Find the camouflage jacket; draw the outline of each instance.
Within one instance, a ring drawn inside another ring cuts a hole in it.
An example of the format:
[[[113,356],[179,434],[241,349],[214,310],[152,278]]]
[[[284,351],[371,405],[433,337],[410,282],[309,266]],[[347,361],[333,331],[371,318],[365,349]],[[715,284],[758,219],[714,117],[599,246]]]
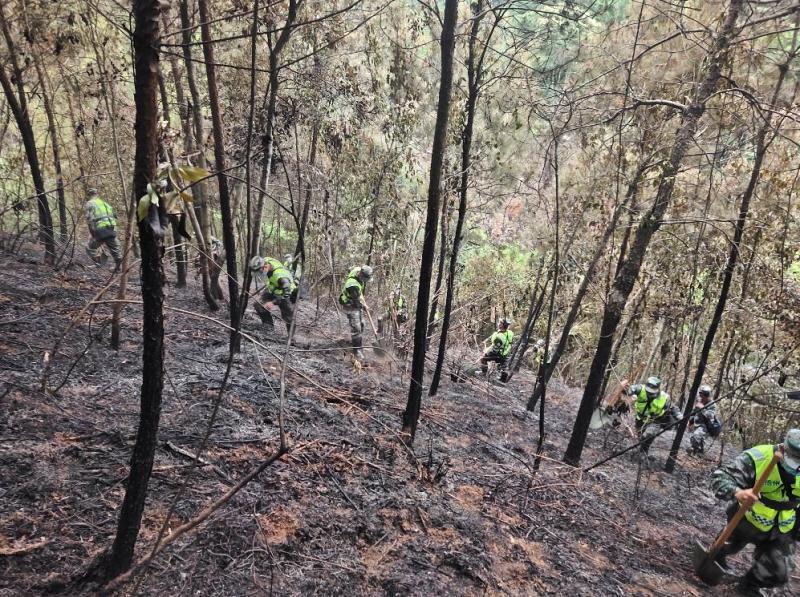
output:
[[[754,461],[746,452],[742,452],[731,462],[722,466],[714,471],[711,476],[711,487],[716,498],[723,500],[731,500],[735,499],[735,493],[737,489],[744,489],[754,487],[756,480],[756,471]]]

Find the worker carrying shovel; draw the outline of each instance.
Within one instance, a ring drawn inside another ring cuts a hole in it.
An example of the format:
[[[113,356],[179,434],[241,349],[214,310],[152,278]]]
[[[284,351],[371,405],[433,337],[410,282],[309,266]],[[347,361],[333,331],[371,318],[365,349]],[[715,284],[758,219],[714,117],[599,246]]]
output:
[[[789,429],[782,445],[759,445],[742,452],[734,461],[719,468],[712,475],[711,486],[717,499],[732,500],[727,510],[729,521],[741,509],[746,511],[742,519],[716,553],[709,555],[723,570],[727,569],[727,556],[737,553],[750,543],[754,545],[754,561],[748,572],[738,580],[737,589],[740,595],[756,596],[765,595],[760,589],[783,586],[787,583],[794,568],[794,544],[797,538],[797,510],[800,505],[800,429]],[[777,452],[778,466],[770,465]],[[757,479],[764,484],[756,491]],[[765,480],[759,479],[766,473]]]

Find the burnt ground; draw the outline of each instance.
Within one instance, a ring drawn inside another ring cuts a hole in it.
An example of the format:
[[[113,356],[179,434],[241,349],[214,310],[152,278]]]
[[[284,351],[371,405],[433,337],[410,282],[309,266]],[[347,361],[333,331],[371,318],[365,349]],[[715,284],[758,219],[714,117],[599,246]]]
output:
[[[720,451],[716,445],[703,460],[682,455],[675,475],[642,469],[625,455],[586,474],[560,463],[580,395],[579,389],[553,386],[547,399],[545,457],[538,472],[533,472],[538,417],[525,412],[524,402],[532,387],[532,375],[523,372],[507,387],[474,380],[462,385],[446,381],[438,398],[425,400],[413,455],[397,436],[409,379],[392,360],[373,355],[371,366],[359,370],[339,347],[347,326],[323,300],[300,301],[297,349],[291,354],[284,413],[292,451],[248,485],[212,518],[165,550],[140,579],[139,594],[184,595],[342,594],[725,595],[729,591],[704,587],[693,575],[689,545],[696,537],[708,543],[723,524],[723,507],[707,491],[707,479]],[[2,256],[0,264],[0,596],[41,594],[59,581],[79,575],[112,541],[138,417],[141,351],[139,306],[126,307],[121,351],[108,347],[109,305],[101,305],[81,318],[53,359],[48,394],[39,392],[43,357],[111,272],[81,265],[57,273],[26,258]],[[277,449],[279,359],[247,341],[237,361],[200,467],[184,454],[195,452],[205,431],[227,360],[227,331],[211,321],[172,311],[167,313],[167,371],[158,450],[137,553],[141,557],[152,544],[180,486],[187,480],[186,493],[177,505],[171,529],[191,518]],[[592,432],[582,459],[587,466],[631,441],[624,432]],[[167,288],[167,305],[225,320],[225,313],[209,314],[193,279],[189,289]],[[279,355],[286,335],[280,323],[275,335],[264,334],[253,314],[248,314],[244,330]],[[663,463],[672,433],[658,439],[652,453]],[[741,555],[735,564],[742,570],[748,557]]]

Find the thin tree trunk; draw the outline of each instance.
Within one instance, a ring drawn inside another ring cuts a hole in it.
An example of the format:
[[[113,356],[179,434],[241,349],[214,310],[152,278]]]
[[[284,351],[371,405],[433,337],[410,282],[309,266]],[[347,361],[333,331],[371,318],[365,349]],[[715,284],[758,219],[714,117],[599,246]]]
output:
[[[192,141],[192,135],[187,133],[189,128],[187,123],[185,139],[185,151],[189,157],[197,150],[197,167],[206,168],[206,160],[204,150],[205,138],[200,110],[201,102],[194,74],[194,63],[191,52],[193,29],[189,14],[188,0],[180,0],[179,9],[184,64],[192,105],[187,107],[187,119],[193,123],[194,143]],[[190,220],[197,238],[200,253],[199,258],[203,294],[210,311],[216,311],[220,308],[216,299],[222,300],[222,296],[216,296],[212,289],[210,274],[212,260],[211,249],[211,231],[207,197],[204,184],[200,183],[193,187],[194,206],[186,211],[191,211]]]
[[[100,89],[106,111],[110,122],[115,161],[120,187],[122,191],[126,217],[125,233],[123,243],[123,252],[120,270],[119,286],[117,292],[117,301],[112,308],[112,318],[110,344],[113,350],[118,350],[120,346],[121,315],[125,305],[124,301],[126,297],[131,248],[133,244],[133,225],[136,201],[134,197],[128,195],[122,161],[117,128],[116,98],[114,80],[107,75],[106,64],[105,47],[97,43],[95,29],[90,29],[91,41],[100,73]]]
[[[452,310],[459,251],[462,238],[468,203],[469,173],[471,158],[471,146],[473,137],[476,108],[480,87],[482,57],[476,66],[476,49],[480,24],[484,14],[482,10],[483,0],[478,0],[473,7],[473,15],[469,41],[467,66],[468,72],[468,95],[466,105],[466,120],[462,136],[461,174],[458,211],[448,269],[444,311],[435,367],[429,391],[430,396],[434,396],[438,390],[445,357]]]
[[[170,225],[172,233],[173,243],[173,253],[176,265],[176,288],[185,288],[187,281],[187,267],[184,242],[179,230],[179,224],[177,216],[170,216]],[[159,75],[159,89],[161,101],[162,114],[167,126],[171,126],[171,119],[169,99],[163,70]],[[162,143],[162,148],[164,156],[171,164],[175,165],[175,158],[174,153],[171,148],[166,143]]]
[[[260,190],[250,232],[248,251],[248,259],[260,254],[261,231],[265,199],[267,194],[272,166],[274,150],[274,124],[279,84],[279,62],[280,54],[288,42],[297,13],[300,0],[290,0],[286,20],[274,47],[271,50],[269,59],[270,69],[267,108],[264,118],[264,132],[261,139],[263,152]],[[251,281],[249,267],[245,273],[241,303],[242,312],[246,309]],[[247,200],[249,218],[250,200],[249,169],[248,171]],[[248,170],[250,156],[248,154]],[[255,44],[255,30],[253,40]],[[280,232],[278,238],[280,243]]]
[[[0,64],[0,82],[12,113],[18,126],[21,135],[37,198],[37,207],[40,230],[38,236],[45,246],[45,256],[44,261],[49,264],[54,264],[56,255],[53,228],[52,215],[47,197],[45,184],[38,156],[33,128],[28,107],[22,72],[17,59],[18,53],[9,29],[3,9],[4,2],[0,2],[0,24],[9,52],[9,60],[11,65],[13,78],[16,84],[18,97],[15,93],[11,79],[6,72],[4,65]]]
[[[728,60],[728,48],[744,0],[731,0],[724,22],[707,57],[704,77],[697,89],[691,103],[684,112],[669,159],[663,164],[655,201],[640,222],[626,258],[615,279],[604,313],[597,346],[564,460],[569,464],[577,465],[580,459],[594,408],[610,357],[614,334],[621,318],[626,303],[642,265],[646,251],[655,232],[660,228],[663,216],[671,200],[677,174],[686,153],[693,140],[699,121],[705,110],[707,100],[715,90],[720,77],[722,65]]]
[[[723,281],[714,313],[704,340],[698,364],[684,411],[684,418],[678,425],[675,437],[665,467],[666,472],[673,472],[680,447],[690,415],[694,407],[697,392],[702,382],[710,352],[725,309],[739,255],[742,240],[752,198],[759,180],[761,170],[768,146],[766,139],[772,127],[772,112],[768,112],[756,138],[755,158],[748,185],[743,194],[735,226],[735,231],[730,247],[724,271]],[[787,61],[779,66],[779,75],[770,105],[776,106],[780,91],[794,56],[794,48]]]
[[[446,193],[445,199],[442,203],[440,229],[440,246],[437,273],[434,285],[434,290],[429,311],[428,321],[427,338],[429,344],[433,332],[433,328],[437,315],[439,299],[447,254],[447,248],[449,205],[449,198]]]
[[[519,341],[513,348],[508,360],[509,380],[513,377],[513,374],[519,371],[523,359],[529,345],[531,333],[538,318],[552,271],[549,268],[547,277],[541,291],[539,286],[541,279],[544,264],[544,260],[540,260],[535,282],[531,291],[531,299],[529,309],[525,323],[519,335]]]
[[[638,168],[628,186],[624,200],[614,211],[611,219],[600,241],[597,246],[584,276],[573,300],[556,347],[547,364],[542,363],[546,373],[541,378],[544,385],[548,384],[555,368],[566,350],[572,328],[576,320],[583,300],[595,275],[597,269],[606,251],[606,247],[614,232],[620,216],[623,212],[624,208],[635,196],[643,175],[650,164],[642,163]],[[544,386],[540,386],[537,379],[537,383],[530,401],[534,406],[544,393]]]
[[[302,213],[297,231],[298,237],[294,253],[294,256],[300,255],[300,262],[304,267],[308,267],[307,262],[305,237],[313,194],[313,170],[316,163],[317,149],[319,133],[319,124],[315,122],[313,126],[310,153],[308,164],[309,168],[309,173],[305,193],[305,199],[302,209]],[[298,262],[299,261],[295,260],[292,267],[293,274],[296,273]]]
[[[230,345],[234,350],[238,350],[239,340],[240,315],[238,294],[239,290],[233,217],[231,210],[230,196],[226,172],[226,162],[222,119],[220,110],[216,76],[216,66],[210,28],[210,15],[206,0],[198,0],[203,48],[208,86],[208,94],[211,113],[214,144],[215,164],[218,182],[220,208],[222,219],[223,243],[225,247],[229,296],[228,295],[231,332]]]
[[[559,148],[558,135],[553,132],[553,156],[552,165],[554,173],[555,209],[554,225],[555,229],[553,270],[553,278],[548,311],[543,358],[537,374],[537,384],[543,388],[539,401],[538,438],[537,442],[536,455],[533,465],[534,472],[539,470],[544,445],[545,433],[545,413],[546,385],[543,381],[545,372],[550,366],[548,362],[549,358],[549,348],[555,307],[555,303],[559,280],[560,264],[560,188],[559,165]],[[527,408],[532,411],[535,405],[529,401]]]
[[[420,413],[424,376],[426,348],[427,315],[430,292],[430,282],[435,251],[439,207],[441,175],[446,142],[453,73],[453,64],[456,26],[458,13],[458,0],[446,0],[444,18],[441,37],[441,76],[435,129],[433,138],[425,232],[418,280],[419,284],[416,312],[411,378],[407,404],[403,416],[402,430],[408,437],[409,443],[413,443]]]
[[[59,227],[60,239],[63,244],[68,241],[68,227],[67,214],[61,158],[60,140],[58,134],[52,107],[49,80],[41,63],[41,58],[36,48],[32,48],[34,55],[34,64],[41,87],[43,105],[46,115],[53,157],[53,163],[56,176],[56,188],[59,217]]]
[[[120,512],[115,540],[104,572],[106,579],[112,579],[130,567],[140,527],[155,452],[160,415],[164,368],[163,266],[161,258],[161,241],[150,225],[148,217],[139,222],[141,257],[141,280],[143,307],[143,359],[140,418],[136,441],[133,451],[125,496]],[[159,118],[157,104],[159,64],[159,2],[155,0],[135,0],[133,7],[136,24],[133,39],[135,62],[136,145],[133,187],[135,196],[140,197],[147,194],[147,185],[155,180],[157,171],[158,141],[157,126]],[[165,214],[163,200],[158,207],[151,205],[149,210],[158,210],[162,221]]]

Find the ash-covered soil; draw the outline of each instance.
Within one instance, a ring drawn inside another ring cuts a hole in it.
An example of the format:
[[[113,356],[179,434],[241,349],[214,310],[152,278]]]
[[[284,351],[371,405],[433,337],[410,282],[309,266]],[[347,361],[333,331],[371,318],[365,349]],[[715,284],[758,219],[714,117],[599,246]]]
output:
[[[561,462],[581,390],[553,385],[547,396],[543,461],[534,469],[539,417],[524,410],[534,379],[524,371],[505,387],[477,379],[459,385],[446,380],[438,397],[425,400],[413,453],[398,436],[409,378],[396,358],[372,353],[369,367],[358,368],[342,348],[348,332],[327,297],[299,301],[297,342],[288,359],[285,423],[291,450],[202,525],[166,549],[136,582],[127,584],[121,592],[151,595],[461,595],[727,595],[730,587],[706,588],[693,576],[690,545],[696,537],[709,544],[723,524],[723,506],[709,494],[706,481],[720,454],[716,444],[702,460],[682,454],[675,475],[660,472],[672,434],[660,437],[652,450],[658,462],[648,471],[625,455],[585,474]],[[112,541],[137,425],[141,370],[140,305],[128,305],[124,311],[123,346],[118,352],[109,349],[110,304],[96,305],[79,318],[52,359],[46,394],[41,391],[44,358],[80,311],[109,280],[110,270],[78,265],[57,273],[26,258],[1,256],[0,273],[0,555],[0,578],[0,595],[37,595],[81,574]],[[274,334],[263,333],[257,318],[248,313],[244,330],[263,346],[244,340],[200,465],[191,460],[205,433],[227,362],[228,333],[224,327],[187,311],[225,322],[226,312],[209,313],[194,279],[187,289],[167,288],[167,311],[166,374],[159,444],[136,557],[148,553],[181,485],[188,481],[169,528],[185,523],[278,448],[279,375],[286,334],[280,322]],[[624,429],[591,433],[583,460],[584,467],[633,442]],[[749,560],[749,549],[735,563],[743,572]],[[138,299],[138,280],[133,276],[129,298]],[[781,595],[798,594],[796,580]]]

